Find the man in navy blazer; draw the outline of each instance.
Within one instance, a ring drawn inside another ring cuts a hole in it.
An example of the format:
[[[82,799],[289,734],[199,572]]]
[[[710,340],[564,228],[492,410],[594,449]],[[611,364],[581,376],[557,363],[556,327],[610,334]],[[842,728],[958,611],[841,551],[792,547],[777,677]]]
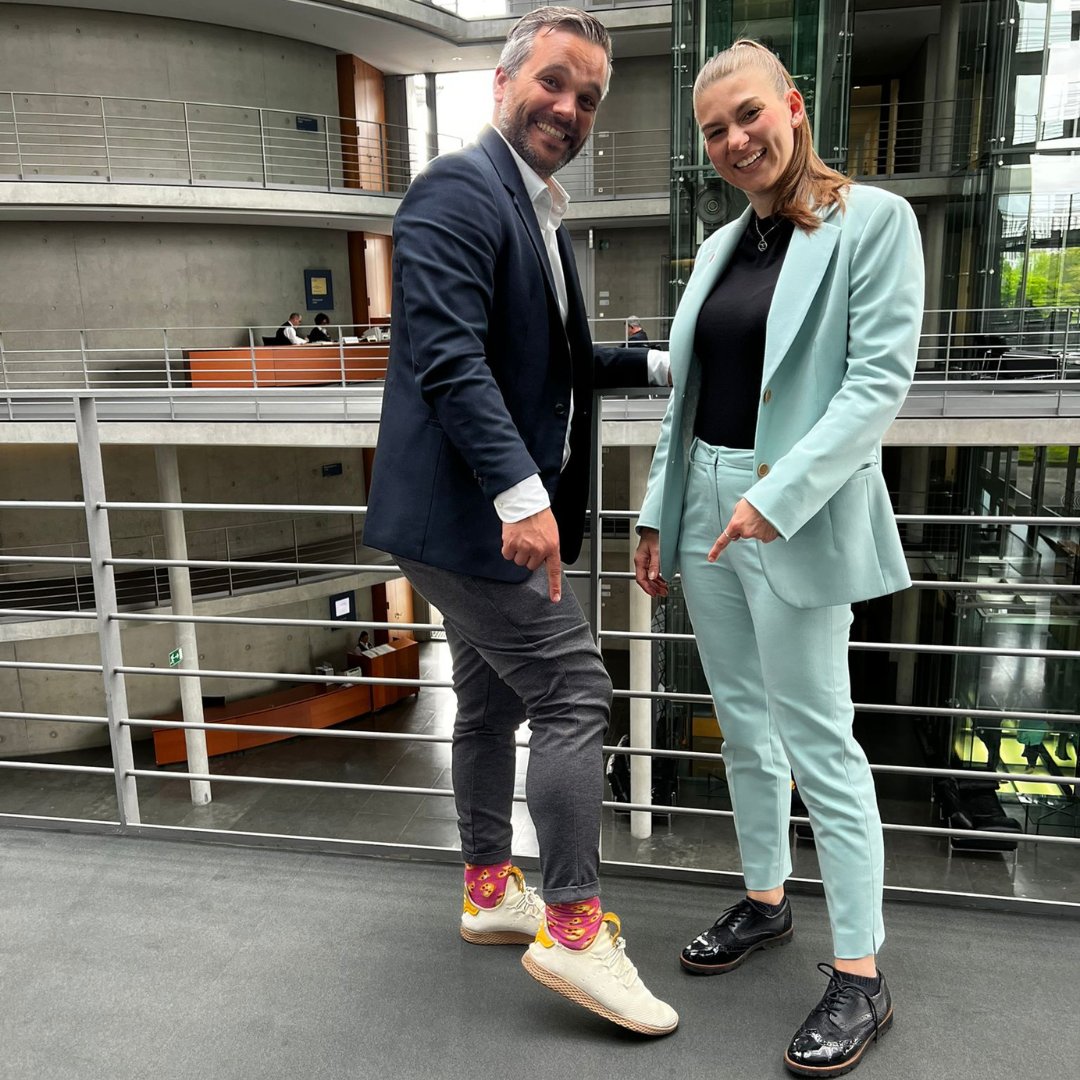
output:
[[[624,953],[617,916],[603,912],[599,902],[598,849],[603,781],[601,749],[610,711],[611,683],[580,607],[564,585],[560,560],[573,561],[580,551],[589,486],[590,420],[594,387],[666,382],[666,356],[637,349],[593,348],[567,230],[560,226],[568,196],[552,175],[576,155],[589,135],[610,74],[610,38],[595,17],[569,8],[544,8],[527,15],[511,29],[495,75],[493,123],[470,148],[435,159],[413,182],[395,219],[391,343],[378,446],[365,528],[365,543],[392,553],[411,582],[443,614],[458,699],[452,773],[466,873],[460,936],[477,944],[531,943],[522,963],[535,979],[626,1028],[658,1036],[676,1029],[678,1014],[646,989]],[[532,729],[526,795],[538,839],[545,905],[540,903],[511,859],[517,728],[527,718]]]

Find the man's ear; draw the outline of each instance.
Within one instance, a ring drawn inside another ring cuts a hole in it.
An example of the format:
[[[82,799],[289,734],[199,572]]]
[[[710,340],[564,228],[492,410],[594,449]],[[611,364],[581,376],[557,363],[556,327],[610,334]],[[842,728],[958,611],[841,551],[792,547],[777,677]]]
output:
[[[506,85],[510,82],[510,78],[501,66],[496,68],[493,84],[493,95],[495,103],[501,105],[504,97]]]

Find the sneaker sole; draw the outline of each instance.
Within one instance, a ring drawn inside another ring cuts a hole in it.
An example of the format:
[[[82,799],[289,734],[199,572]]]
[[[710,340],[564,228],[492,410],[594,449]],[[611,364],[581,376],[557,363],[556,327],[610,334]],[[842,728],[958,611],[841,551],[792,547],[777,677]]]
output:
[[[831,1077],[840,1076],[852,1071],[860,1064],[862,1057],[866,1051],[877,1039],[871,1037],[860,1049],[857,1055],[850,1060],[840,1065],[815,1067],[798,1064],[790,1060],[785,1052],[783,1059],[784,1063],[788,1070],[796,1075],[818,1077]],[[890,1029],[893,1019],[894,1011],[891,1007],[889,1012],[878,1025],[877,1038],[882,1036]]]
[[[697,975],[712,975],[726,973],[740,966],[753,953],[758,950],[776,948],[790,943],[793,936],[793,927],[782,934],[758,943],[750,947],[735,960],[724,964],[710,965],[696,964],[687,960],[680,954],[679,960],[681,965],[687,972]]]
[[[529,945],[536,937],[523,932],[511,931],[476,932],[461,924],[460,929],[460,936],[467,942],[477,945]]]
[[[522,964],[530,975],[538,982],[578,1005],[622,1027],[640,1034],[655,1036],[661,1036],[669,1034],[678,1028],[678,1020],[670,1027],[659,1027],[642,1023],[613,1012],[579,988],[539,965],[527,951],[522,958]]]

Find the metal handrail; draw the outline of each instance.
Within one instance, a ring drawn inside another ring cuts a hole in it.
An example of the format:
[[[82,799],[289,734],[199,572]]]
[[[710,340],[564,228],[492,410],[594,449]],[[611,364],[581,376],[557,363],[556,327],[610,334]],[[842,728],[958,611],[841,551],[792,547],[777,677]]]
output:
[[[119,637],[107,635],[105,626],[182,623],[384,629],[397,624],[375,620],[261,618],[239,615],[182,615],[170,611],[126,612],[108,589],[103,607],[94,613],[100,629],[101,664],[0,660],[0,670],[60,671],[102,675],[111,680],[162,678],[181,680],[208,678],[343,685],[359,682],[444,690],[449,684],[445,678],[408,679],[261,671],[202,666],[173,669],[126,662],[118,649]],[[94,776],[113,776],[118,794],[118,817],[120,832],[139,829],[138,787],[150,779],[178,783],[233,783],[450,797],[447,788],[352,783],[344,781],[249,775],[229,777],[192,768],[170,773],[139,767],[122,750],[133,731],[162,726],[186,732],[231,730],[229,725],[187,721],[161,721],[133,715],[107,698],[107,715],[117,752],[113,769],[85,767]],[[103,487],[92,483],[84,502],[69,500],[0,500],[0,510],[68,510],[84,506],[88,521],[97,522],[89,532],[95,582],[113,580],[119,567],[203,566],[215,560],[161,558],[157,552],[133,559],[115,550],[100,526],[109,511],[168,511],[173,509],[282,514],[362,514],[364,506],[186,503],[164,500],[140,502],[107,499]],[[941,705],[857,703],[859,711],[900,718],[935,716],[967,721],[1041,720],[1051,725],[1080,723],[1080,714],[1064,711],[969,708],[951,702]],[[986,645],[937,644],[914,641],[852,641],[852,650],[980,657],[997,655],[1042,662],[1053,660],[1074,665],[1080,650]],[[885,833],[921,835],[929,838],[962,837],[1070,847],[1080,844],[1076,837],[975,831],[891,821],[885,824]],[[1004,516],[919,513],[901,515],[905,524],[1011,525],[1080,529],[1080,517]],[[249,727],[273,735],[446,744],[450,737],[397,732],[299,728],[268,724]],[[1017,774],[1004,769],[944,767],[874,763],[875,774],[904,774],[929,780],[954,777],[1014,781]],[[71,395],[79,401],[81,458],[86,476],[100,476],[98,440],[85,434],[97,393],[84,392]],[[656,759],[720,762],[718,753],[646,746],[606,747],[606,752]],[[709,695],[660,689],[618,689],[619,698],[706,704]],[[731,810],[652,804],[647,801],[621,804],[620,808],[681,816],[730,817]],[[26,723],[101,723],[101,716],[4,711],[2,715],[21,717]],[[690,641],[692,636],[597,627],[601,637],[657,641]],[[959,588],[978,594],[983,582],[961,581],[919,583],[931,588]],[[50,770],[52,762],[0,761],[0,768]],[[354,571],[364,568],[390,575],[392,565],[334,564],[334,570]],[[625,581],[626,571],[600,571],[598,566],[578,575]],[[1040,582],[1071,600],[1079,586],[1053,582]],[[597,519],[622,519],[633,511],[596,509]],[[269,565],[298,572],[311,563],[264,561]],[[1063,791],[1075,790],[1080,780],[1069,777],[1053,777]],[[17,555],[0,554],[0,561],[29,557],[22,548]],[[1033,585],[995,582],[1021,592]],[[413,623],[414,629],[433,629],[434,623]],[[236,567],[248,565],[245,561],[229,560]],[[136,392],[118,391],[125,399]],[[227,829],[216,834],[229,840]]]
[[[259,386],[263,378],[256,361],[257,342],[277,332],[277,323],[260,326],[202,327],[135,327],[5,330],[0,341],[0,387],[8,390],[66,388],[77,389],[182,387],[191,383],[185,352],[234,350],[234,360],[218,359],[212,364],[219,377],[235,376],[235,385]],[[1046,308],[934,309],[926,311],[918,344],[917,382],[1069,380],[1080,378],[1080,306]],[[345,356],[384,358],[390,328],[382,324],[333,324],[329,328],[336,341],[312,347],[296,365],[298,381],[345,386],[351,379]],[[627,344],[627,325],[624,316],[589,319],[595,341]],[[666,316],[640,317],[652,346],[665,349],[672,319]],[[317,375],[301,380],[300,374],[313,358],[327,359]],[[275,374],[272,385],[281,384]]]
[[[96,179],[104,181],[232,185],[401,194],[426,161],[426,134],[414,128],[302,110],[283,110],[250,105],[133,97],[5,91],[0,100],[0,179],[9,170],[20,179]],[[439,145],[450,148],[462,145],[458,137],[439,135]],[[149,107],[150,116],[133,111],[135,106]],[[314,122],[314,129],[299,127],[300,122]]]
[[[0,180],[7,171],[24,180],[92,179],[110,182],[291,188],[401,195],[427,160],[427,134],[414,128],[299,110],[157,98],[141,98],[7,91],[0,94]],[[670,139],[666,128],[634,131],[597,131],[559,178],[576,201],[668,196]],[[433,141],[444,151],[462,146],[460,137],[439,135]],[[300,122],[314,122],[314,128],[299,128]],[[140,105],[151,114],[134,111]]]

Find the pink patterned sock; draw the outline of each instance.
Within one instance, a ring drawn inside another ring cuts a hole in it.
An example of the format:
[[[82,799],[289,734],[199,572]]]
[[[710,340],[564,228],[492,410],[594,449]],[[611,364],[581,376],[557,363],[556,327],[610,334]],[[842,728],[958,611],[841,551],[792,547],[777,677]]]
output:
[[[494,908],[501,902],[505,893],[512,865],[512,860],[506,860],[500,863],[491,865],[479,865],[466,862],[464,873],[465,890],[472,902],[480,908]]]
[[[603,911],[599,897],[594,897],[589,899],[570,903],[546,905],[546,924],[551,937],[565,947],[576,950],[584,950],[593,942],[600,927]]]

